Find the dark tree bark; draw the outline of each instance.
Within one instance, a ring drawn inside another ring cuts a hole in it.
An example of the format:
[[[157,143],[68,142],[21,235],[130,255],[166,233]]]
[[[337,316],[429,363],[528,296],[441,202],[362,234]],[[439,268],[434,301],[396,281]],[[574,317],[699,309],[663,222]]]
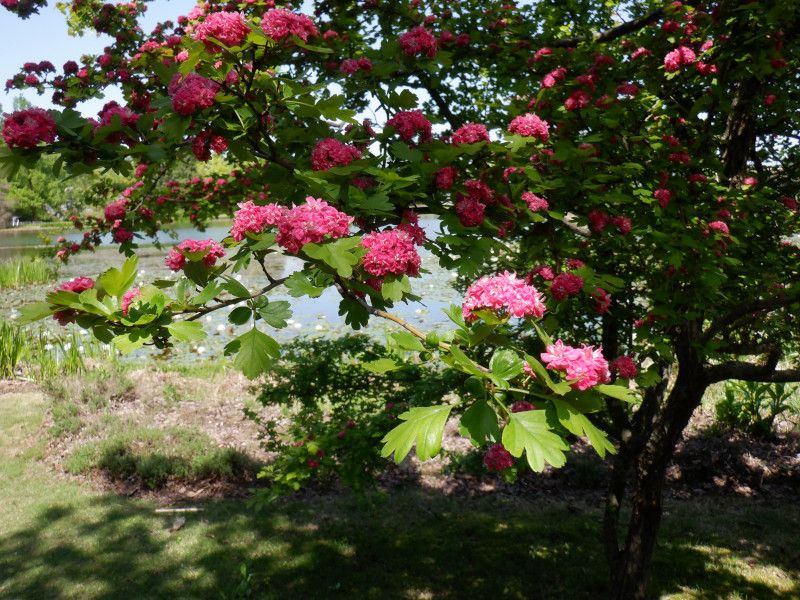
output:
[[[701,359],[693,348],[688,332],[677,332],[675,342],[678,353],[678,373],[673,384],[667,393],[670,369],[664,369],[664,378],[657,388],[649,391],[639,410],[633,417],[627,436],[623,430],[620,451],[615,460],[607,497],[604,524],[605,546],[611,570],[611,600],[640,600],[645,598],[662,512],[663,486],[667,467],[678,441],[692,414],[700,403],[708,383]],[[628,524],[624,547],[619,548],[619,510],[623,503],[626,483],[632,470],[634,485],[631,501],[632,511]]]

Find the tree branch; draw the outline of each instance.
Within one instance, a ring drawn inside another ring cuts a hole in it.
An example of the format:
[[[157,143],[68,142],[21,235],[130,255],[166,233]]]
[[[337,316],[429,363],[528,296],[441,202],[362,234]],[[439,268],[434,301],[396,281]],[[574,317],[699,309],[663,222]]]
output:
[[[701,345],[708,343],[712,338],[724,328],[734,323],[739,319],[753,312],[770,311],[780,308],[786,307],[799,302],[798,298],[786,296],[751,301],[741,304],[733,308],[726,314],[714,320],[700,337],[698,340]]]
[[[730,379],[770,383],[793,382],[800,382],[800,369],[783,369],[779,370],[771,369],[766,366],[740,361],[731,361],[717,365],[707,366],[705,370],[710,384]]]
[[[605,42],[613,40],[643,28],[655,22],[663,16],[663,7],[638,18],[624,23],[620,25],[595,34],[591,36],[582,35],[567,39],[554,41],[547,44],[551,47],[562,48],[571,47],[586,41]]]

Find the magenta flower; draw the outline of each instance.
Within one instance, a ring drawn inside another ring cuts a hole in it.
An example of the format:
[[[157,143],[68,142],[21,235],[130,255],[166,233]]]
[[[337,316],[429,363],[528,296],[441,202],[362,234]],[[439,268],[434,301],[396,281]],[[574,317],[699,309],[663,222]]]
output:
[[[493,470],[501,472],[513,466],[514,462],[513,456],[509,453],[501,443],[497,443],[492,445],[486,453],[484,457],[484,464],[488,470]]]
[[[370,233],[364,236],[360,244],[369,250],[363,259],[364,270],[376,277],[383,277],[388,274],[406,274],[410,276],[418,276],[421,259],[416,250],[412,236],[404,229],[395,229]]]
[[[209,38],[213,38],[230,48],[240,46],[250,32],[243,15],[237,12],[215,12],[208,15],[203,22],[197,26],[192,36],[196,40],[203,42],[208,53],[217,53],[223,51],[221,47]]]
[[[285,8],[269,9],[262,19],[261,24],[262,31],[269,37],[275,41],[278,41],[296,34],[303,42],[307,42],[311,38],[319,36],[319,32],[311,19],[307,16],[302,14],[298,15]]]
[[[40,142],[51,143],[55,141],[56,135],[56,125],[54,119],[46,110],[39,108],[30,108],[9,114],[4,114],[2,133],[4,140],[9,147],[31,148],[37,146]]]

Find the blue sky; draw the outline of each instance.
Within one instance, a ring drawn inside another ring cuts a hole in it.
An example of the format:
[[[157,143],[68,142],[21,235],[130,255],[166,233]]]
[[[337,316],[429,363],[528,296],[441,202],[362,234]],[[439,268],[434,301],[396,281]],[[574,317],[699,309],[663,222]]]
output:
[[[83,37],[70,37],[67,33],[65,18],[55,7],[55,0],[49,0],[51,4],[26,20],[22,20],[0,7],[0,104],[5,112],[11,111],[14,96],[22,95],[35,105],[45,108],[55,108],[50,101],[51,91],[41,96],[30,90],[23,92],[16,90],[6,93],[5,82],[18,72],[25,62],[51,61],[58,69],[68,60],[78,60],[83,54],[99,54],[111,41],[111,37],[88,34]],[[149,5],[142,25],[143,31],[151,31],[157,22],[187,14],[197,2],[196,0],[153,0]],[[91,101],[84,104],[82,111],[87,116],[95,115],[106,101]]]

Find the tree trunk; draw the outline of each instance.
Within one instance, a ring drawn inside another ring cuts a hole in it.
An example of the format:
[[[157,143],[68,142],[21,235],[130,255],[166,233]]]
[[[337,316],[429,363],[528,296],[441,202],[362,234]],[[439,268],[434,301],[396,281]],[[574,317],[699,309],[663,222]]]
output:
[[[611,570],[611,600],[641,600],[645,598],[661,519],[663,487],[667,467],[676,445],[694,410],[700,403],[707,384],[703,375],[700,361],[691,361],[688,365],[682,361],[677,379],[665,400],[660,402],[655,393],[651,399],[657,406],[647,407],[645,401],[639,411],[652,412],[652,417],[634,427],[633,438],[624,443],[615,463],[606,504],[604,540]],[[632,469],[634,480],[633,494],[631,500],[632,509],[624,548],[620,549],[617,542],[619,515],[624,493],[624,484]]]

